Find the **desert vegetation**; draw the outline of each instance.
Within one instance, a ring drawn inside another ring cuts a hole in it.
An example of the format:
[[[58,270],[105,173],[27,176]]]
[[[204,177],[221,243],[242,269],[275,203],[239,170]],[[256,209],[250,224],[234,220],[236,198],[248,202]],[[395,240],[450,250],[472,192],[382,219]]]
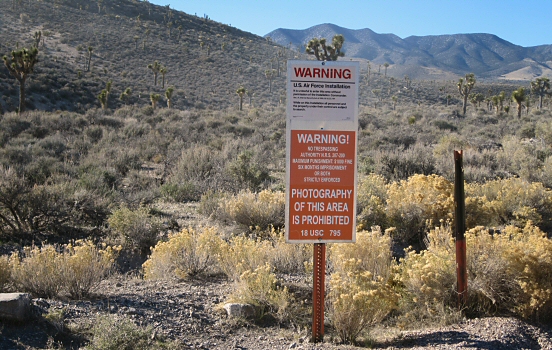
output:
[[[285,244],[285,128],[284,61],[304,53],[281,47],[229,26],[140,2],[98,2],[98,8],[84,2],[15,2],[2,18],[57,4],[52,13],[95,18],[101,26],[126,26],[125,34],[115,39],[112,31],[94,32],[88,39],[39,13],[25,20],[43,24],[42,39],[35,39],[39,59],[29,76],[26,108],[16,107],[18,83],[4,70],[0,70],[3,112],[0,116],[0,238],[4,253],[0,258],[0,290],[28,292],[35,297],[86,300],[102,293],[97,287],[101,280],[131,271],[138,279],[180,281],[222,278],[234,286],[226,301],[255,305],[257,312],[253,322],[300,328],[309,326],[309,302],[297,297],[290,275],[308,285],[312,266],[312,246]],[[541,77],[529,83],[479,81],[470,73],[456,81],[418,81],[376,72],[367,64],[362,70],[358,142],[358,243],[334,245],[329,247],[328,331],[339,342],[359,344],[370,339],[370,329],[381,322],[399,329],[454,322],[464,317],[512,314],[530,321],[551,322],[552,310],[552,120],[549,80]],[[453,226],[453,152],[463,148],[466,192],[469,303],[460,312],[456,306]],[[88,349],[123,348],[132,342],[153,348],[178,347],[169,341],[152,341],[152,328],[138,326],[124,318],[102,315],[83,333]],[[114,44],[127,42],[128,61],[120,60]],[[55,58],[55,53],[66,49],[64,45],[75,47],[75,57]],[[171,72],[182,72],[181,59],[190,67],[180,81]],[[117,263],[130,255],[138,262],[130,267]],[[331,55],[339,57],[342,41],[336,38]],[[4,39],[0,50],[14,49],[13,40]],[[314,56],[320,40],[309,47]],[[205,78],[198,71],[218,72]],[[18,28],[25,35],[31,24]],[[133,337],[118,339],[125,332]],[[63,332],[80,332],[65,327]]]

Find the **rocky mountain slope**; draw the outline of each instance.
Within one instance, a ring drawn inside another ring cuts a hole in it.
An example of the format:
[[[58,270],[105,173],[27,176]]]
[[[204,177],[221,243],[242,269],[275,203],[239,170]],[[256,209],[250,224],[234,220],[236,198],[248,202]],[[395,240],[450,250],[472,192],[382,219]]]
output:
[[[322,24],[302,30],[277,29],[267,34],[273,41],[281,45],[291,45],[295,47],[303,47],[312,37],[323,37],[330,38],[337,34],[343,34],[346,40],[344,48],[347,56],[368,60],[377,65],[390,63],[389,74],[393,75],[394,67],[398,72],[403,73],[406,67],[413,71],[421,69],[426,72],[430,69],[438,69],[443,75],[450,74],[462,75],[471,72],[482,78],[495,79],[530,80],[540,76],[552,75],[552,45],[544,45],[533,47],[523,47],[511,43],[491,34],[465,34],[422,36],[411,36],[403,39],[393,34],[379,34],[367,28],[356,30],[349,29],[330,24]]]
[[[101,107],[97,97],[109,80],[113,82],[107,108],[116,108],[126,103],[149,105],[151,93],[161,94],[160,106],[166,106],[164,95],[169,86],[174,87],[173,108],[192,106],[203,108],[208,106],[219,109],[237,105],[239,100],[236,91],[241,85],[250,91],[253,104],[278,103],[284,89],[284,79],[281,75],[284,59],[298,54],[283,50],[259,36],[211,20],[173,10],[168,6],[156,6],[146,1],[110,0],[89,2],[80,0],[45,0],[41,1],[6,1],[0,13],[0,56],[9,55],[12,50],[33,45],[35,32],[42,32],[39,48],[39,61],[27,82],[28,109],[50,110],[75,110],[81,112],[93,107]],[[0,105],[5,112],[13,111],[18,104],[18,84],[0,61]],[[128,87],[133,91],[124,103],[118,98]],[[155,72],[147,67],[157,62],[166,72]],[[265,71],[275,69],[276,75],[268,80]]]

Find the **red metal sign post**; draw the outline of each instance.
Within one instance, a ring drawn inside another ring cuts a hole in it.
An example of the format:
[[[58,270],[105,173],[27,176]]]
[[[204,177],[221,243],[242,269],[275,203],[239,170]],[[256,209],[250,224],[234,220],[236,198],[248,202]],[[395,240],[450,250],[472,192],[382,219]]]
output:
[[[464,185],[463,162],[463,150],[459,151],[454,151],[455,169],[454,201],[455,203],[455,230],[456,252],[457,283],[458,303],[458,308],[461,309],[466,305],[468,284],[467,277],[467,268],[465,230],[465,198]]]
[[[313,319],[312,336],[313,342],[320,342],[323,340],[324,332],[324,321],[325,287],[326,247],[326,243],[314,243],[313,260]]]

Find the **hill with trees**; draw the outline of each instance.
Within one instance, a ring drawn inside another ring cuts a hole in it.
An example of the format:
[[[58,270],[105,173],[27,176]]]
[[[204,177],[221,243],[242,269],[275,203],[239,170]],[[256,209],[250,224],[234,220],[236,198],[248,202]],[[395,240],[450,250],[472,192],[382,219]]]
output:
[[[166,105],[165,92],[169,86],[174,88],[172,108],[194,107],[219,109],[237,105],[236,89],[241,86],[248,90],[251,102],[259,105],[266,103],[278,104],[284,88],[280,78],[284,60],[297,55],[260,37],[217,22],[141,1],[105,1],[47,0],[43,1],[6,1],[0,16],[0,55],[9,55],[12,50],[31,46],[35,41],[35,33],[40,32],[38,64],[28,82],[28,104],[30,109],[83,111],[101,105],[97,97],[110,81],[112,90],[107,99],[107,107],[114,108],[127,104],[151,104],[150,95],[154,93],[163,96],[159,105]],[[0,68],[1,107],[6,111],[13,111],[17,107],[18,91],[3,64]],[[159,67],[157,71],[148,67],[156,63]],[[129,92],[119,99],[125,91]]]

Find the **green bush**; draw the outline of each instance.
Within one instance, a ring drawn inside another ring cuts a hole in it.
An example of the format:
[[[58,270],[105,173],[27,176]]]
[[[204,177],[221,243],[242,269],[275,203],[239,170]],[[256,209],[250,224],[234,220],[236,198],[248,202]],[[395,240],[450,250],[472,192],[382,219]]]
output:
[[[151,327],[142,327],[138,326],[131,320],[122,316],[114,315],[105,315],[97,317],[93,324],[90,342],[85,348],[87,350],[127,350],[142,349],[146,350],[169,349],[179,349],[178,344],[174,342],[168,343],[158,339],[154,334],[154,329]]]
[[[108,224],[114,235],[114,238],[122,244],[125,248],[138,251],[145,255],[149,253],[151,247],[155,246],[158,240],[163,227],[161,220],[150,215],[148,209],[144,207],[133,210],[126,207],[121,207],[113,212],[108,219]]]

